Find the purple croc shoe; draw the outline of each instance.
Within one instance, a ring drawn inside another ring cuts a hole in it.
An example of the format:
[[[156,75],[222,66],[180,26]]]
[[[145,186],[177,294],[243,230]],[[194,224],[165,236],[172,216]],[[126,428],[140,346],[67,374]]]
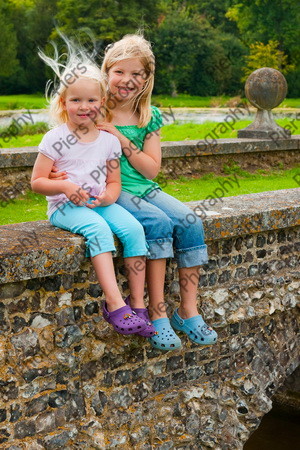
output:
[[[150,320],[147,308],[132,308],[132,311],[136,313],[138,317],[139,317],[145,321],[147,326],[143,330],[136,333],[137,334],[144,337],[151,337],[157,334],[157,333],[155,329]],[[130,305],[130,295],[126,297],[124,301],[125,301],[126,305]]]
[[[147,326],[146,322],[141,318],[127,305],[124,306],[112,312],[108,312],[107,308],[106,301],[103,305],[103,317],[107,322],[111,324],[115,330],[121,334],[126,335],[138,333],[142,332]]]

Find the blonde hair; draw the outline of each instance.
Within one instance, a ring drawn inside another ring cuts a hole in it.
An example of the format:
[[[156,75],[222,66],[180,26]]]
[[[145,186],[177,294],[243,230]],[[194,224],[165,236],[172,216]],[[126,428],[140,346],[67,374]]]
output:
[[[151,118],[151,98],[154,82],[155,59],[151,48],[151,44],[140,34],[127,34],[120,40],[108,46],[103,61],[100,71],[108,84],[108,73],[112,66],[119,61],[138,57],[144,68],[145,74],[145,82],[141,90],[136,97],[133,98],[132,103],[133,111],[136,111],[139,115],[139,121],[138,126],[143,127],[147,125]],[[109,112],[107,119],[111,120],[114,107],[116,100],[114,100],[112,94],[108,92],[106,106]]]
[[[67,113],[63,107],[63,101],[68,85],[73,84],[75,78],[87,78],[98,82],[102,97],[105,97],[105,84],[100,70],[93,58],[93,55],[88,54],[82,47],[68,39],[67,37],[57,30],[67,46],[67,52],[59,55],[56,43],[51,42],[54,50],[54,57],[52,58],[46,55],[43,51],[39,50],[38,55],[53,71],[57,78],[56,84],[51,80],[47,81],[45,93],[49,105],[50,121],[51,126],[59,125],[68,121],[68,117]]]

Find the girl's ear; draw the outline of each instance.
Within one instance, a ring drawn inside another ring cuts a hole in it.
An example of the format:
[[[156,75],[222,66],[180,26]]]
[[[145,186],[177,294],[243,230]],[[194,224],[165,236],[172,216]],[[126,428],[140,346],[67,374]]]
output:
[[[63,109],[64,110],[66,110],[66,101],[64,97],[60,97],[60,102]]]
[[[105,103],[105,97],[102,97],[101,101],[100,105],[101,104],[102,107]]]

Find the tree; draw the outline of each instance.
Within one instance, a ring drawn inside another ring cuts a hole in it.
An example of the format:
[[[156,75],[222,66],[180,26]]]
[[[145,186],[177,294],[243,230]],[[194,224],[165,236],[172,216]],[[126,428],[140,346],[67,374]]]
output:
[[[199,50],[200,43],[209,25],[206,21],[195,15],[191,17],[188,10],[183,7],[178,10],[171,11],[160,19],[160,22],[156,30],[149,35],[154,44],[153,48],[157,61],[157,73],[156,78],[159,79],[158,87],[158,91],[162,91],[166,90],[170,93],[175,96],[179,86],[184,89],[188,84]]]
[[[214,28],[218,28],[224,32],[229,32],[236,35],[237,29],[236,24],[229,19],[226,15],[226,13],[233,4],[235,0],[185,0],[184,2],[189,9],[198,14],[205,17]]]
[[[28,11],[26,27],[25,25],[24,30],[26,34],[26,38],[24,38],[23,50],[21,51],[25,53],[24,66],[30,87],[32,92],[44,91],[47,75],[46,77],[47,70],[44,64],[37,55],[38,49],[44,49],[49,41],[50,36],[55,25],[55,21],[54,17],[57,12],[57,0],[34,0],[34,6]]]
[[[241,38],[248,47],[258,41],[267,46],[269,41],[278,41],[277,51],[283,52],[288,57],[285,61],[288,67],[294,65],[295,69],[287,74],[287,81],[289,85],[289,94],[296,97],[300,95],[300,68],[299,64],[300,50],[299,44],[300,40],[300,9],[298,0],[234,0],[226,15],[228,18],[236,23],[240,32]]]
[[[9,7],[8,3],[4,0],[0,7],[0,27],[1,31],[0,46],[0,76],[4,76],[9,77],[14,71],[19,63],[17,59],[17,38],[12,23],[10,23]]]
[[[259,41],[265,44],[270,40],[279,42],[279,49],[285,52],[293,58],[299,55],[300,27],[299,28],[300,18],[299,0],[235,0],[233,6],[229,8],[226,14],[228,18],[236,23],[243,39],[247,46],[255,42]]]
[[[149,35],[154,44],[153,48],[157,62],[155,93],[168,93],[175,95],[179,92],[186,92],[196,95],[218,95],[229,91],[233,84],[235,89],[240,89],[241,63],[244,50],[238,39],[211,26],[205,18],[185,7],[179,6],[178,9],[166,10],[160,19],[157,29],[153,30]]]
[[[7,0],[13,31],[17,39],[17,56],[19,63],[14,66],[14,70],[9,77],[3,77],[1,80],[1,93],[11,94],[16,93],[32,93],[44,90],[46,80],[45,69],[37,54],[38,48],[44,48],[54,25],[53,17],[56,11],[56,0]]]
[[[194,68],[194,73],[190,91],[191,95],[200,95],[204,96],[211,95],[220,95],[224,94],[231,95],[236,95],[241,93],[242,89],[241,79],[243,62],[243,57],[246,52],[245,48],[241,43],[239,39],[227,33],[220,32],[219,29],[214,29],[202,46],[201,52],[197,59],[197,63]]]
[[[294,69],[293,65],[287,64],[288,56],[278,49],[279,43],[271,40],[266,45],[260,42],[255,43],[250,45],[250,54],[246,58],[247,64],[244,69],[245,75],[243,78],[244,82],[247,78],[253,71],[262,67],[270,67],[278,70],[284,74],[286,74]]]
[[[69,35],[75,35],[80,37],[80,33],[85,34],[86,30],[90,30],[98,40],[103,40],[106,44],[121,38],[124,34],[136,32],[139,28],[150,27],[156,24],[159,12],[158,7],[159,0],[144,0],[142,3],[137,0],[128,0],[124,1],[118,0],[89,0],[58,0],[58,12],[56,16],[58,25],[62,31]],[[86,39],[86,35],[81,37]]]

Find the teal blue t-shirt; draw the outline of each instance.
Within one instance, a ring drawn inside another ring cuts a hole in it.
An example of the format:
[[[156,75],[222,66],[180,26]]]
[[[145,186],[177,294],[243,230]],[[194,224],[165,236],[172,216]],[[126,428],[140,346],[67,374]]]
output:
[[[123,153],[120,159],[121,167],[121,176],[122,190],[139,197],[143,197],[153,190],[159,188],[159,185],[155,182],[146,178],[133,167],[124,154]],[[147,134],[154,132],[162,127],[162,117],[161,113],[157,107],[151,105],[151,118],[148,124],[144,127],[139,128],[137,125],[121,126],[116,126],[117,129],[132,142],[135,146],[141,150],[143,150],[144,141]]]

